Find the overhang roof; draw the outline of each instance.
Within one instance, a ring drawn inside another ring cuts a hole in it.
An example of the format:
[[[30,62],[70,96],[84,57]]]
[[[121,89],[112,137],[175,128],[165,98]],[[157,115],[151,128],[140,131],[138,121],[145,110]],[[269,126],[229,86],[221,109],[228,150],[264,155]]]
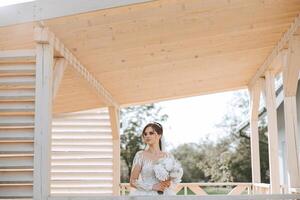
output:
[[[97,11],[47,20],[43,22],[97,79],[121,106],[206,94],[245,88],[281,38],[291,25],[300,12],[300,0],[250,0],[217,0],[160,0],[151,2]],[[93,89],[70,67],[65,73],[54,106],[56,112],[65,112],[105,106],[102,100]],[[0,28],[0,50],[34,48],[33,33],[34,23],[27,23]]]

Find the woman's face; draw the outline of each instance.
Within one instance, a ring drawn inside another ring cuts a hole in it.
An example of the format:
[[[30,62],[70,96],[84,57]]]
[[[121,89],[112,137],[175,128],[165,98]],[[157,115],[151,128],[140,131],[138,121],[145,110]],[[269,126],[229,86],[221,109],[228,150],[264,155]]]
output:
[[[146,144],[150,145],[152,144],[159,143],[159,140],[161,136],[157,134],[157,133],[153,128],[149,126],[149,127],[146,128],[144,134],[143,132],[143,137]]]

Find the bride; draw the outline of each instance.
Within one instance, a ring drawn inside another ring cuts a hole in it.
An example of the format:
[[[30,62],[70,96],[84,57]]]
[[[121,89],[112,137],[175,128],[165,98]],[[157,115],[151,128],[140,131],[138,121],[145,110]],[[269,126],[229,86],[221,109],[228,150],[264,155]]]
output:
[[[163,129],[162,125],[156,122],[148,123],[144,128],[142,134],[142,138],[148,148],[144,150],[137,152],[134,158],[132,168],[130,179],[130,186],[137,190],[131,190],[130,194],[131,196],[142,195],[157,195],[161,194],[166,195],[176,195],[174,191],[175,187],[175,181],[169,179],[165,181],[159,181],[155,176],[154,170],[153,168],[155,163],[159,160],[163,158],[174,158],[171,154],[164,151],[162,139],[163,133]]]

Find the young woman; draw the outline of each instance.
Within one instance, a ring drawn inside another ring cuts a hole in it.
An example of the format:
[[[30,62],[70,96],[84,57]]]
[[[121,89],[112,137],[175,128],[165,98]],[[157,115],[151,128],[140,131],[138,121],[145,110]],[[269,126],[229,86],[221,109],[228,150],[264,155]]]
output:
[[[142,134],[142,138],[148,148],[144,150],[137,152],[134,158],[131,172],[130,183],[131,187],[136,188],[136,190],[130,192],[130,195],[158,195],[163,193],[165,195],[175,195],[175,192],[174,192],[168,188],[174,185],[171,180],[168,180],[160,182],[155,176],[153,168],[155,162],[162,158],[171,157],[173,156],[166,152],[162,151],[162,141],[163,129],[162,125],[156,122],[154,122],[146,125],[143,130]]]

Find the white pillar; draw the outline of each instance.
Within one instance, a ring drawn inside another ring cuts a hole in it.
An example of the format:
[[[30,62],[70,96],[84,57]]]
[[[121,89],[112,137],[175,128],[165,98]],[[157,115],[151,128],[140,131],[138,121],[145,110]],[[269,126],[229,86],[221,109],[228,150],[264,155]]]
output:
[[[113,142],[113,195],[119,196],[120,194],[120,158],[121,160],[120,153],[120,143],[119,124],[119,108],[113,107],[115,106],[110,106],[109,109],[110,120],[112,132]]]
[[[298,82],[300,59],[300,36],[295,36],[290,40],[289,46],[288,55],[283,57],[283,75],[284,97],[284,106],[285,128],[286,152],[287,157],[288,179],[288,184],[290,188],[300,188],[300,171],[299,154],[298,150],[299,146],[298,130],[297,115],[297,110],[296,97]]]
[[[267,114],[268,124],[268,134],[269,156],[270,178],[271,191],[269,191],[273,194],[279,194],[280,192],[280,184],[279,163],[278,137],[277,118],[276,101],[274,74],[270,71],[265,72],[265,85]]]
[[[34,144],[34,181],[33,192],[34,200],[47,200],[50,193],[50,161],[51,135],[52,113],[52,96],[53,62],[53,47],[47,43],[38,43],[36,48],[37,52],[36,63],[36,81],[35,104],[35,121]]]
[[[261,182],[260,163],[259,140],[258,121],[258,115],[260,98],[261,86],[262,88],[261,80],[259,79],[252,88],[249,88],[250,100],[250,123],[251,141],[251,157],[252,177],[252,183],[259,183]]]

